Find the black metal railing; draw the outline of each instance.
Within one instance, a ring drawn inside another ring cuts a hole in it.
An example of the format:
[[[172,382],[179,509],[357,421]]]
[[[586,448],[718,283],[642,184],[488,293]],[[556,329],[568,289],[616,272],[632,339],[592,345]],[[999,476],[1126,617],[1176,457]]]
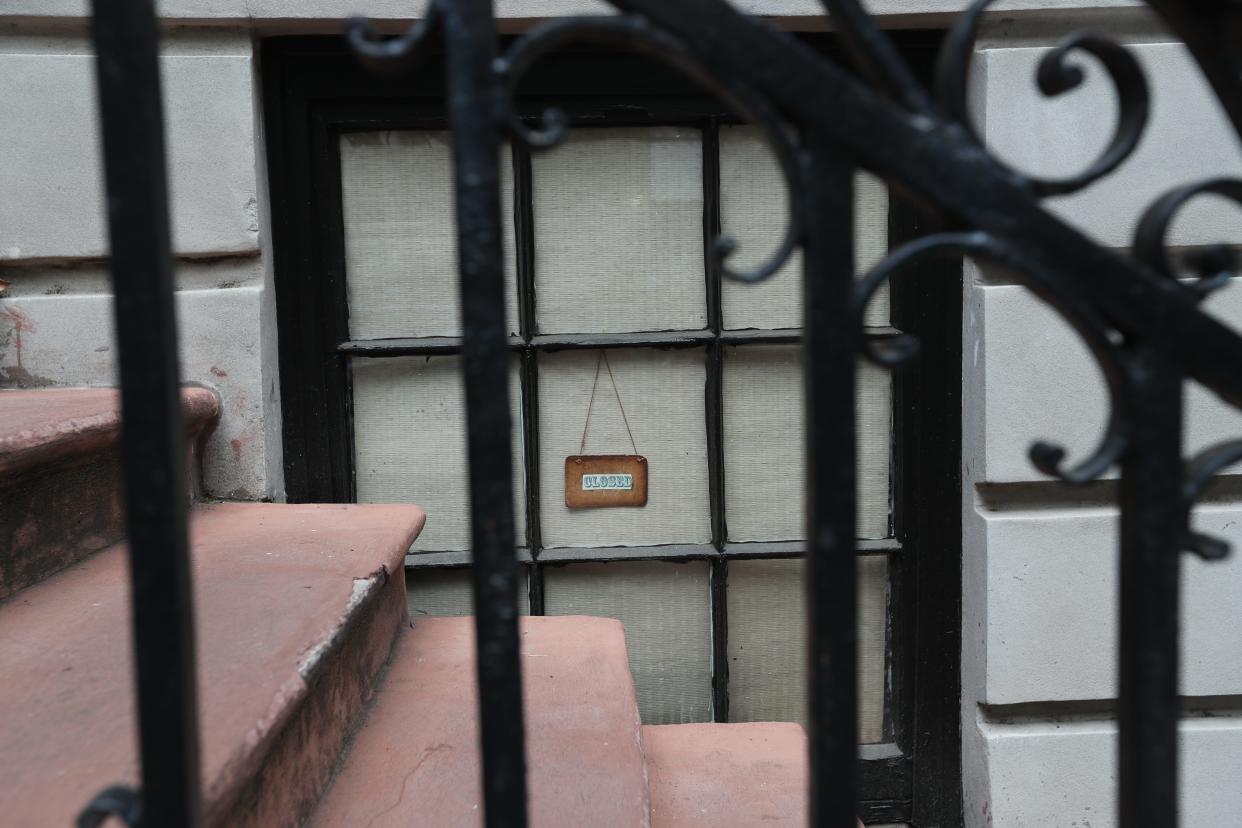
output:
[[[535,150],[556,144],[567,132],[566,118],[552,110],[534,125],[513,115],[512,96],[527,68],[550,50],[581,39],[616,43],[648,53],[684,71],[764,128],[790,186],[792,215],[785,244],[757,271],[728,275],[754,282],[776,271],[798,246],[804,251],[809,561],[811,824],[853,826],[858,787],[855,740],[854,360],[856,351],[880,364],[895,368],[918,352],[910,337],[873,341],[860,335],[865,303],[892,273],[930,257],[963,255],[1003,265],[1072,324],[1103,369],[1113,407],[1104,439],[1087,459],[1067,468],[1061,447],[1041,441],[1029,449],[1035,467],[1074,486],[1121,466],[1119,822],[1126,827],[1176,825],[1179,553],[1185,550],[1216,560],[1228,551],[1221,541],[1191,532],[1189,518],[1194,499],[1213,475],[1242,458],[1242,442],[1221,443],[1184,464],[1181,454],[1183,385],[1191,379],[1242,408],[1242,337],[1198,309],[1199,300],[1233,274],[1233,257],[1225,246],[1208,248],[1187,263],[1199,278],[1191,284],[1177,280],[1164,244],[1165,231],[1183,204],[1208,192],[1242,203],[1242,181],[1218,179],[1193,183],[1158,200],[1139,223],[1132,259],[1098,246],[1044,209],[1043,198],[1080,191],[1113,171],[1136,147],[1148,119],[1148,84],[1131,53],[1097,34],[1072,34],[1042,60],[1037,79],[1045,95],[1062,94],[1083,80],[1067,57],[1081,50],[1102,63],[1118,92],[1120,118],[1112,142],[1090,168],[1068,179],[1040,180],[1007,167],[989,153],[971,127],[965,99],[968,61],[986,0],[973,2],[947,36],[933,89],[922,88],[888,39],[854,0],[823,0],[858,73],[851,74],[719,0],[611,0],[620,17],[560,20],[534,29],[499,56],[491,0],[432,0],[419,23],[398,39],[378,38],[363,20],[351,23],[348,36],[361,60],[380,71],[408,71],[427,37],[444,37],[453,136],[469,456],[486,823],[494,827],[527,823],[509,437],[508,352],[503,296],[498,149],[504,133]],[[111,788],[97,799],[82,824],[116,812],[141,825],[194,825],[199,816],[193,641],[180,451],[171,270],[152,0],[95,0],[95,20],[125,421],[124,446],[132,557],[143,793]],[[854,286],[851,181],[856,165],[884,177],[961,231],[932,235],[902,247]],[[1224,0],[1151,2],[1189,46],[1235,126],[1242,134],[1242,5]],[[717,247],[724,272],[728,243]]]
[[[141,794],[119,787],[107,789],[90,804],[78,822],[85,826],[100,824],[111,814],[148,826],[194,826],[200,823],[200,767],[191,582],[187,521],[185,457],[178,370],[178,350],[156,23],[151,1],[100,0],[94,4],[93,35],[97,58],[97,75],[121,392],[123,471],[128,532],[135,670],[142,776]]]

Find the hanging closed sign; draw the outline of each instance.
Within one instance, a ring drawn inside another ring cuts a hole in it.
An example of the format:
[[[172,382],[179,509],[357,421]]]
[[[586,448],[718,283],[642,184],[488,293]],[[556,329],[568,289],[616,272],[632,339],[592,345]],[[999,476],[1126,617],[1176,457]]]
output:
[[[585,421],[579,454],[567,457],[565,461],[565,503],[568,508],[644,507],[647,502],[648,471],[646,457],[639,455],[606,353],[600,350]],[[615,454],[586,454],[587,439],[601,365],[606,366],[633,451],[631,455]]]

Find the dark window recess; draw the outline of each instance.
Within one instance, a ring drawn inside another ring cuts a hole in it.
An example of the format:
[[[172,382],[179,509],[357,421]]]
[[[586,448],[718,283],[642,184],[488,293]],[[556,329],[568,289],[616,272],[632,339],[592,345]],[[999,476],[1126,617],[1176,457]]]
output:
[[[723,405],[724,356],[727,346],[798,343],[798,330],[725,330],[720,276],[705,255],[707,326],[698,332],[540,335],[537,331],[531,159],[523,148],[512,151],[519,334],[510,339],[520,375],[526,499],[525,560],[531,613],[544,613],[544,570],[573,561],[647,560],[706,561],[710,569],[714,717],[729,721],[727,588],[729,561],[763,557],[796,558],[805,552],[801,543],[730,543],[726,524]],[[279,38],[264,42],[263,65],[269,166],[272,192],[286,484],[290,502],[350,502],[355,496],[350,358],[455,354],[461,349],[455,337],[361,340],[349,339],[339,138],[343,133],[385,130],[445,129],[442,66],[431,56],[411,79],[379,79],[360,70],[336,38]],[[859,543],[859,554],[888,556],[888,591],[885,742],[860,746],[863,818],[869,822],[910,822],[919,826],[960,824],[960,319],[961,263],[946,262],[904,272],[892,281],[892,328],[915,334],[922,344],[919,365],[893,376],[893,538]],[[560,349],[692,348],[704,351],[706,374],[705,419],[711,535],[710,543],[652,547],[545,549],[540,533],[538,396],[540,356]],[[704,250],[720,230],[719,127],[736,121],[731,112],[685,79],[641,58],[598,51],[550,56],[523,85],[520,115],[535,118],[552,102],[567,112],[576,127],[682,125],[701,129],[703,150]],[[895,191],[889,193],[889,247],[928,232],[927,220]],[[923,67],[929,65],[936,38],[912,32],[905,40],[910,57]],[[466,553],[443,552],[418,556],[419,566],[462,566]],[[807,39],[831,55],[832,43],[824,38]]]

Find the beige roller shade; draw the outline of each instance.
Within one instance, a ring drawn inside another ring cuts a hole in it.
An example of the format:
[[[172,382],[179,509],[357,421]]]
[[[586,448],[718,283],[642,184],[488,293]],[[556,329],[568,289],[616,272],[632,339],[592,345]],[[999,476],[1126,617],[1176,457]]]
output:
[[[737,240],[738,248],[728,261],[731,267],[739,270],[757,266],[780,246],[788,219],[786,183],[776,160],[757,127],[741,126],[720,129],[720,174],[722,231]],[[722,310],[725,329],[797,328],[801,326],[802,265],[800,252],[795,252],[788,263],[768,280],[752,285],[725,280],[722,289]],[[859,276],[882,259],[887,248],[887,189],[879,179],[861,172],[856,178],[855,209],[856,266]],[[887,326],[889,315],[886,286],[870,305],[867,322],[871,326]]]
[[[545,608],[548,615],[588,615],[615,618],[622,621],[643,724],[663,724],[711,721],[711,642],[708,573],[707,563],[626,562],[577,564],[545,568]]]
[[[447,131],[385,131],[344,134],[340,140],[343,209],[350,338],[357,339],[461,335],[457,271],[451,143]],[[512,159],[507,148],[501,155],[502,226],[507,280],[506,309],[510,330],[516,332],[518,325],[514,260],[516,247],[513,217]]]
[[[471,584],[471,572],[466,569],[415,569],[406,571],[408,616],[415,625],[420,618],[473,615]],[[519,583],[518,612],[524,615],[529,614],[528,585],[524,575]]]
[[[800,350],[793,346],[745,346],[726,349],[724,368],[724,456],[726,479],[726,521],[731,541],[764,541],[804,539],[805,530],[804,418]],[[857,537],[874,539],[890,536],[891,379],[889,373],[859,360],[855,410],[857,421]]]
[[[706,437],[704,422],[705,355],[702,350],[623,349],[609,352],[609,360],[639,453],[648,458],[648,503],[644,508],[568,509],[564,502],[564,457],[578,454],[598,356],[596,351],[564,351],[539,356],[540,460],[542,535],[545,546],[607,546],[706,542],[711,540]],[[616,396],[604,371],[597,389],[586,450],[587,454],[628,454],[632,451]]]
[[[679,126],[617,129],[574,129],[563,145],[532,157],[534,201],[537,316],[539,333],[649,331],[705,328],[706,319],[701,136],[698,130]]]
[[[806,610],[802,581],[805,564],[802,560],[742,560],[729,562],[728,587],[728,633],[730,721],[806,721]],[[858,560],[858,609],[857,613],[859,722],[859,743],[874,743],[884,741],[887,577],[887,559],[868,556]]]
[[[414,544],[413,553],[469,549],[469,503],[466,443],[466,414],[459,356],[353,359],[352,366],[356,486],[358,503],[415,503],[423,507],[428,516],[425,528]],[[525,545],[525,504],[519,378],[515,359],[510,377],[509,392],[513,431],[513,483],[515,495],[516,544]]]

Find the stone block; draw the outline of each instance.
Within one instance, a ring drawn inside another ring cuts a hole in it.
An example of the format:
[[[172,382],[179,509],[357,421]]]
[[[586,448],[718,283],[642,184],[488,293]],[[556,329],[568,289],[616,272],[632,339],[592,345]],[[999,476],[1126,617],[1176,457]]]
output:
[[[965,825],[995,828],[1033,828],[1037,826],[1064,826],[1068,828],[1114,828],[1118,823],[1116,812],[1116,726],[1108,721],[1015,723],[1011,724],[978,723],[986,744],[990,797],[969,806]],[[1237,769],[1242,766],[1242,719],[1205,717],[1186,720],[1181,724],[1179,785],[1181,825],[1192,826],[1233,826],[1242,807],[1242,787],[1237,784]]]
[[[205,495],[250,500],[279,494],[269,490],[266,453],[279,447],[270,445],[263,426],[267,411],[275,408],[276,382],[262,363],[260,321],[265,289],[257,285],[239,288],[179,291],[176,298],[181,345],[181,381],[215,388],[223,401],[219,424],[206,440],[203,457]],[[0,386],[109,386],[117,384],[111,296],[91,295],[34,296],[0,300]]]
[[[0,55],[0,112],[0,143],[6,150],[0,168],[0,261],[102,257],[107,251],[93,58],[90,54],[56,54],[29,52]],[[255,155],[257,139],[251,56],[247,54],[173,54],[161,59],[174,248],[181,255],[253,254],[259,248]]]
[[[1117,171],[1081,193],[1049,200],[1048,205],[1056,212],[1105,246],[1130,247],[1137,219],[1155,198],[1177,185],[1242,171],[1242,145],[1188,51],[1178,43],[1146,43],[1128,46],[1143,67],[1151,92],[1151,122],[1135,154]],[[982,110],[974,112],[989,148],[1020,171],[1047,176],[1061,176],[1085,169],[1107,143],[1115,125],[1116,93],[1101,67],[1090,58],[1077,58],[1089,78],[1080,89],[1053,99],[1044,98],[1034,83],[1038,64],[1047,48],[989,48],[979,52],[977,85],[981,86]],[[1242,209],[1214,198],[1192,203],[1172,228],[1171,241],[1180,246],[1221,242],[1242,243]]]
[[[967,519],[984,523],[984,548],[966,548],[966,556],[986,556],[986,598],[966,593],[963,629],[974,629],[982,621],[986,676],[980,701],[997,704],[1115,698],[1117,691],[1118,582],[1117,515],[1113,509],[1043,509],[1008,512],[981,512]],[[1242,695],[1242,653],[1236,635],[1242,624],[1242,532],[1242,505],[1209,503],[1195,509],[1196,529],[1231,542],[1235,552],[1225,561],[1205,562],[1190,555],[1182,557],[1182,693],[1189,696]]]
[[[967,415],[964,444],[974,482],[1008,483],[1048,479],[1030,463],[1026,449],[1039,438],[1067,447],[1069,463],[1085,457],[1097,444],[1107,419],[1107,389],[1095,361],[1071,327],[1052,309],[1020,285],[968,286],[964,378],[964,396]],[[1189,454],[1219,440],[1242,438],[1242,415],[1194,382],[1187,382],[1185,449]],[[1204,309],[1223,321],[1242,328],[1242,283],[1241,279],[1212,298]]]

